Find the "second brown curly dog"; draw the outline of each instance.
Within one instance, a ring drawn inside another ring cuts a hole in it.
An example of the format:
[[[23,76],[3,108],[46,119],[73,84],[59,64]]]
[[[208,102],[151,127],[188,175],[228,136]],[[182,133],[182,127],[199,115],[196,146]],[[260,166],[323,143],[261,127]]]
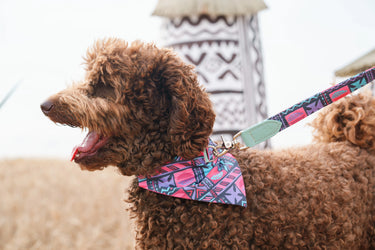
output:
[[[168,197],[140,189],[136,177],[129,191],[128,201],[131,205],[130,210],[136,223],[136,247],[144,249],[239,249],[256,248],[364,249],[375,248],[375,155],[375,100],[367,95],[357,95],[338,102],[325,109],[314,122],[316,143],[307,146],[283,150],[263,151],[252,149],[231,152],[238,160],[245,182],[248,207],[207,203]],[[136,42],[129,45],[118,38],[99,41],[88,51],[86,59],[86,79],[52,96],[41,106],[44,113],[54,122],[88,129],[89,133],[83,144],[75,148],[74,160],[84,169],[95,170],[111,165],[117,166],[124,175],[149,175],[176,156],[193,159],[207,146],[215,117],[210,100],[198,83],[192,67],[185,64],[170,50]]]

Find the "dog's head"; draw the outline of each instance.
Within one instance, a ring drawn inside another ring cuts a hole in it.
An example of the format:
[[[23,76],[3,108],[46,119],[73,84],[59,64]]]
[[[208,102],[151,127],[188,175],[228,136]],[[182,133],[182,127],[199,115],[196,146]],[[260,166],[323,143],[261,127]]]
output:
[[[75,127],[85,128],[89,131],[83,143],[74,149],[73,160],[85,169],[94,170],[110,165],[118,166],[124,175],[140,174],[150,174],[159,166],[171,160],[176,156],[191,158],[197,156],[208,145],[208,137],[211,133],[215,117],[210,100],[198,82],[192,67],[184,63],[175,53],[168,49],[160,49],[153,45],[136,42],[129,45],[124,41],[119,39],[108,39],[98,41],[88,50],[86,58],[86,75],[84,80],[52,96],[41,105],[42,112],[55,122]]]

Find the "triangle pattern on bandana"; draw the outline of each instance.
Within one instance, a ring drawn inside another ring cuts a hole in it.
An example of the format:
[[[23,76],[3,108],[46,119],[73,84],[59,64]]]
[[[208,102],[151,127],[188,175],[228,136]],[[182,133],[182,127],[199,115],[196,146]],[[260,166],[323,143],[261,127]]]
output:
[[[239,205],[245,207],[247,206],[246,193],[242,174],[237,161],[232,154],[227,153],[217,158],[214,158],[212,148],[207,148],[209,159],[214,159],[214,161],[206,163],[202,152],[200,156],[191,160],[186,160],[180,157],[176,157],[174,161],[163,166],[157,174],[148,177],[138,176],[139,187],[143,188],[150,191],[169,196],[180,198],[200,201],[205,202]],[[210,141],[210,146],[216,146],[211,140]]]

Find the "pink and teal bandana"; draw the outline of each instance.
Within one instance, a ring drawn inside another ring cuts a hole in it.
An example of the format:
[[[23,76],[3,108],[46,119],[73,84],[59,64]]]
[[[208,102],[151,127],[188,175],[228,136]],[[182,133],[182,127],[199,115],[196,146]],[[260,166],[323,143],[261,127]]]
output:
[[[191,160],[187,160],[177,156],[174,161],[162,167],[158,173],[150,177],[138,176],[139,186],[150,191],[169,196],[180,198],[207,202],[239,205],[245,207],[247,206],[245,187],[241,171],[237,161],[234,156],[229,153],[217,158],[214,157],[212,148],[206,148],[209,158],[214,161],[205,163],[203,151],[200,156]],[[215,145],[211,140],[210,145]]]

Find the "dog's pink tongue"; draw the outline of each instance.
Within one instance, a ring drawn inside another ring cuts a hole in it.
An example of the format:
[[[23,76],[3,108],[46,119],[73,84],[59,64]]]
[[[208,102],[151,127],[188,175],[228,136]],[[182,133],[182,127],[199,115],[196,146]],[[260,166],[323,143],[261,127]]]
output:
[[[81,152],[89,152],[96,144],[100,138],[100,137],[97,133],[93,131],[88,133],[85,138],[81,144],[81,145],[75,147],[72,152],[71,161],[73,161],[78,153]]]
[[[96,132],[89,132],[82,143],[81,144],[78,148],[79,150],[79,152],[87,152],[91,150],[98,141],[100,137]]]

